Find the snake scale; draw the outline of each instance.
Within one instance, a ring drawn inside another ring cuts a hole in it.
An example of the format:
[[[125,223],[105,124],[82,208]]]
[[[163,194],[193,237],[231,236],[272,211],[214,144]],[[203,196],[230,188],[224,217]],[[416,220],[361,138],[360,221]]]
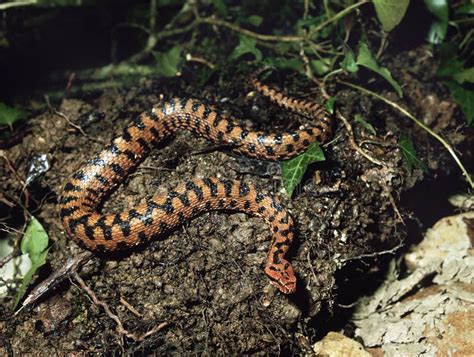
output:
[[[325,142],[332,134],[333,120],[319,104],[308,101],[291,98],[263,84],[254,76],[251,82],[259,92],[280,106],[312,119],[312,126],[306,126],[293,132],[273,133],[252,130],[238,123],[235,119],[226,116],[219,111],[197,99],[174,98],[161,102],[150,110],[139,115],[128,127],[94,158],[88,161],[74,173],[64,187],[59,203],[60,215],[65,231],[81,247],[98,252],[124,250],[161,235],[203,212],[218,210],[240,211],[263,218],[269,225],[273,234],[273,241],[269,250],[265,271],[271,283],[284,293],[293,293],[296,288],[296,278],[292,265],[284,258],[294,237],[294,222],[280,202],[253,185],[244,181],[220,179],[212,177],[188,180],[162,194],[153,196],[144,203],[123,211],[102,215],[97,209],[107,195],[127,177],[151,151],[152,146],[181,129],[187,129],[213,142],[230,146],[233,151],[250,157],[274,161],[291,158],[302,152],[314,141]]]

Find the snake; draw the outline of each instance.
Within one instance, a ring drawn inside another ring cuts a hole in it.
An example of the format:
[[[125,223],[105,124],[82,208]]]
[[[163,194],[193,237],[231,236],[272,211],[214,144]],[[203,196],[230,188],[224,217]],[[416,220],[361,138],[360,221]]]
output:
[[[333,134],[333,119],[323,106],[312,101],[294,98],[264,84],[255,76],[251,76],[251,82],[257,91],[279,106],[312,119],[311,123],[289,132],[271,132],[254,130],[202,100],[185,97],[173,97],[161,100],[149,110],[140,114],[96,156],[83,164],[66,183],[59,199],[60,218],[65,232],[82,248],[99,253],[128,250],[133,247],[164,235],[185,222],[208,211],[237,211],[260,217],[268,224],[273,235],[264,271],[273,285],[284,294],[294,293],[296,289],[296,274],[291,264],[285,257],[295,236],[295,223],[281,202],[257,186],[245,181],[212,177],[197,178],[184,181],[160,194],[148,198],[145,202],[115,213],[101,214],[100,209],[102,203],[149,154],[152,148],[182,128],[220,145],[228,146],[233,152],[252,158],[271,161],[279,161],[289,159],[305,151],[314,142],[325,143]]]

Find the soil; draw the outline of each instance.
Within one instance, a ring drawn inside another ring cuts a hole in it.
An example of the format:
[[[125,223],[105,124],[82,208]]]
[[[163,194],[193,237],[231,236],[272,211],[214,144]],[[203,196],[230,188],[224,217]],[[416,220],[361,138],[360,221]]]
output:
[[[126,329],[140,335],[163,322],[168,322],[163,329],[141,341],[134,341],[118,333],[116,323],[70,278],[40,300],[39,304],[14,316],[5,304],[0,307],[0,353],[54,355],[81,351],[103,354],[185,353],[232,354],[255,353],[302,353],[321,335],[334,328],[351,329],[345,322],[352,302],[376,287],[389,259],[406,244],[407,231],[412,227],[422,229],[399,196],[412,194],[413,187],[423,180],[434,181],[437,175],[460,176],[450,158],[437,143],[395,111],[352,90],[334,85],[328,88],[329,94],[338,96],[338,108],[345,117],[351,118],[358,113],[375,127],[378,137],[373,137],[363,126],[352,122],[357,142],[374,157],[386,163],[387,167],[377,166],[356,152],[348,139],[348,133],[340,121],[332,141],[322,147],[327,161],[312,165],[292,199],[282,191],[279,165],[239,157],[187,132],[181,132],[155,150],[104,205],[104,212],[116,211],[138,203],[147,197],[186,179],[202,176],[241,178],[264,187],[285,203],[297,223],[298,236],[290,255],[298,276],[299,287],[294,295],[284,296],[269,285],[263,270],[271,232],[261,219],[238,213],[206,213],[165,236],[130,252],[112,255],[95,256],[80,270],[80,275],[95,294],[121,321]],[[304,119],[291,115],[260,97],[251,95],[244,74],[230,80],[230,72],[207,83],[203,89],[186,74],[180,79],[148,79],[130,90],[113,90],[86,98],[65,99],[58,110],[62,115],[47,111],[29,121],[29,130],[21,142],[3,151],[20,177],[26,177],[32,157],[45,153],[52,167],[27,187],[31,211],[44,225],[52,242],[47,264],[35,281],[35,285],[61,267],[67,259],[82,252],[64,233],[58,215],[56,202],[66,179],[87,159],[100,150],[137,114],[151,107],[163,96],[188,95],[205,99],[257,128],[272,129],[298,125]],[[433,82],[435,65],[425,59],[430,49],[422,47],[396,55],[384,63],[401,83],[406,83],[402,101],[381,80],[367,85],[425,119],[454,144],[465,145],[466,136],[455,130],[464,119],[443,88]],[[10,214],[9,224],[17,225],[22,185],[6,166],[1,165],[2,196],[15,205],[9,208],[4,202],[1,210]],[[419,154],[429,167],[428,174],[419,168],[409,169],[403,162],[397,142],[400,131],[410,133]],[[291,76],[278,83],[287,93],[314,99],[314,87],[296,83]]]

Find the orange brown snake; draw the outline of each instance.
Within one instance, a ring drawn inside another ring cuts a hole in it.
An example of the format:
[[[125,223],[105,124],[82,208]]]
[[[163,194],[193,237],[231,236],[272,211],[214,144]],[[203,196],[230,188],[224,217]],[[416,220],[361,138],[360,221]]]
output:
[[[116,213],[102,214],[97,211],[97,207],[105,197],[127,177],[149,153],[152,145],[158,143],[179,129],[187,129],[214,142],[231,146],[233,151],[251,157],[274,161],[291,158],[302,152],[313,142],[324,143],[333,133],[333,120],[321,106],[313,102],[291,98],[263,84],[254,76],[252,82],[258,91],[280,106],[313,119],[312,125],[293,132],[283,133],[268,133],[249,129],[197,99],[175,98],[162,102],[140,115],[96,157],[86,162],[65,185],[59,204],[60,215],[65,231],[80,247],[99,252],[123,250],[154,238],[204,212],[215,210],[239,211],[262,217],[269,225],[273,233],[273,240],[268,255],[265,271],[271,283],[284,293],[293,293],[296,289],[296,278],[292,265],[284,258],[294,237],[294,222],[281,203],[251,184],[243,181],[219,179],[214,177],[193,179],[180,184],[166,193],[151,197],[147,202]]]

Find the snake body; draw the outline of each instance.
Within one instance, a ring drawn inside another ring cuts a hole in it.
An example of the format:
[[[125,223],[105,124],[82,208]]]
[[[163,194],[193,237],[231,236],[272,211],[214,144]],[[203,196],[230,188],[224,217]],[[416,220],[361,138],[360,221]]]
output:
[[[98,252],[123,250],[144,242],[163,234],[186,221],[204,212],[215,210],[239,211],[261,217],[269,224],[273,234],[273,240],[268,255],[265,271],[271,283],[284,293],[293,293],[296,288],[296,279],[292,265],[284,258],[294,237],[294,222],[281,203],[251,184],[243,181],[219,179],[213,177],[188,180],[162,194],[153,196],[144,203],[118,213],[104,214],[98,213],[98,207],[105,197],[126,178],[151,151],[152,146],[180,129],[187,129],[216,143],[228,145],[236,152],[251,157],[275,161],[290,158],[302,152],[314,141],[325,142],[332,134],[332,118],[318,105],[308,101],[292,99],[254,79],[253,84],[258,91],[280,106],[313,118],[313,126],[307,126],[300,130],[287,133],[269,133],[261,131],[252,131],[199,100],[186,98],[173,98],[162,102],[148,111],[141,114],[106,148],[76,171],[64,187],[59,203],[60,216],[66,233],[81,247]]]

